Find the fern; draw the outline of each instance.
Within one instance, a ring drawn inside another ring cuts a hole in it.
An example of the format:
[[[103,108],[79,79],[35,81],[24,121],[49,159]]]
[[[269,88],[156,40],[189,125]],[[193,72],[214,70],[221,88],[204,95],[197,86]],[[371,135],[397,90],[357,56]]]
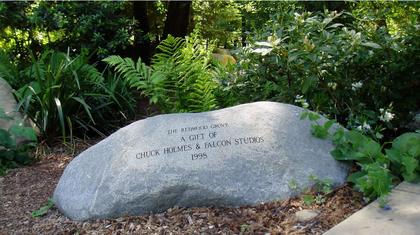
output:
[[[158,52],[152,57],[152,64],[149,68],[139,59],[136,65],[130,58],[123,58],[119,56],[111,56],[103,60],[113,67],[117,73],[122,75],[129,82],[131,86],[139,90],[150,99],[150,102],[158,105],[163,112],[198,112],[211,110],[217,107],[217,104],[214,93],[217,85],[213,79],[213,72],[209,65],[210,54],[198,39],[192,38],[185,40],[181,38],[175,38],[169,35],[157,48]]]
[[[124,77],[129,83],[130,87],[134,87],[139,90],[148,88],[147,81],[150,81],[151,73],[150,68],[142,62],[140,58],[138,60],[136,64],[131,58],[123,58],[119,56],[114,55],[103,59],[103,61],[114,67],[116,72]]]
[[[216,108],[217,108],[217,103],[216,98],[214,92],[215,87],[216,89],[215,83],[211,81],[211,78],[202,76],[204,77],[202,77],[197,78],[197,79],[193,85],[193,90],[190,94],[190,95],[189,99],[191,103],[189,106],[191,111],[195,112],[208,111],[212,110]]]
[[[170,35],[168,35],[168,37],[158,45],[156,49],[157,49],[158,53],[155,54],[152,59],[152,64],[158,64],[163,62],[164,63],[172,58],[177,54],[179,54],[181,49],[185,46],[185,40],[182,38],[176,38]]]

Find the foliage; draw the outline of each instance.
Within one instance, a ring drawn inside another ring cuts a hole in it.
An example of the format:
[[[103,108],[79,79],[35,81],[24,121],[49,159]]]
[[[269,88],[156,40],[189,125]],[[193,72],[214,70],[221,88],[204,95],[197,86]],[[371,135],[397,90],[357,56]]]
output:
[[[241,37],[241,7],[239,2],[216,0],[214,1],[193,1],[194,30],[200,32],[201,37],[208,40],[216,42],[218,45],[222,45],[226,48],[231,48],[236,45],[238,45]]]
[[[367,198],[372,199],[385,196],[389,193],[392,187],[392,182],[394,177],[388,168],[389,168],[389,160],[382,152],[380,144],[356,131],[350,131],[346,132],[338,132],[335,137],[335,141],[336,148],[331,153],[337,161],[338,160],[355,161],[360,167],[360,171],[354,173],[349,176],[348,180],[353,183],[357,189],[364,193]]]
[[[310,175],[309,178],[310,182],[312,182],[313,186],[309,188],[302,189],[295,180],[290,181],[288,185],[290,189],[296,192],[303,192],[305,193],[301,196],[303,201],[306,205],[319,204],[317,205],[324,203],[327,195],[331,193],[333,190],[333,184],[331,180],[329,179],[320,179],[316,176],[314,175]]]
[[[222,105],[228,106],[240,103],[262,100],[270,100],[282,102],[293,103],[298,95],[304,97],[310,107],[336,119],[348,127],[362,125],[367,120],[371,121],[372,129],[379,130],[383,128],[393,133],[395,127],[400,128],[410,119],[410,112],[419,109],[418,79],[420,71],[415,61],[418,61],[420,35],[413,22],[410,29],[397,37],[389,35],[389,29],[384,26],[372,31],[359,27],[359,19],[349,13],[325,12],[311,13],[296,7],[272,15],[266,26],[256,33],[252,44],[238,53],[239,61],[235,70],[231,74],[221,73],[224,83],[224,100],[231,101]],[[382,109],[392,109],[396,114],[392,121],[380,119]]]
[[[189,38],[185,41],[180,38],[175,38],[169,35],[157,48],[159,52],[155,54],[150,67],[143,63],[139,58],[136,64],[129,58],[122,58],[119,56],[111,56],[103,60],[110,65],[115,67],[116,72],[120,74],[129,82],[131,86],[141,91],[145,96],[149,97],[152,104],[157,104],[163,112],[196,112],[212,110],[217,107],[214,91],[217,84],[213,79],[209,63],[210,55],[206,49],[200,44],[200,40],[193,38]]]
[[[108,55],[126,50],[128,46],[133,43],[133,37],[137,32],[135,27],[136,23],[130,16],[126,14],[129,3],[125,2],[57,2],[41,1],[39,2],[8,2],[0,3],[0,45],[13,56],[12,60],[18,59],[25,61],[30,61],[30,52],[35,53],[43,51],[47,48],[61,51],[65,51],[69,47],[73,49],[78,53],[86,53],[90,54],[94,52],[98,54],[99,58],[103,58]]]
[[[19,70],[17,66],[12,62],[11,63],[9,55],[5,52],[6,51],[1,50],[0,51],[0,77],[7,81],[12,87],[19,87],[25,82],[20,81],[17,79],[15,79],[19,77]]]
[[[402,175],[405,180],[410,181],[420,181],[420,133],[405,133],[397,138],[393,141],[391,149],[386,149],[386,155],[389,159],[393,167],[393,171],[397,172]]]
[[[49,142],[60,133],[64,139],[68,137],[72,138],[74,133],[78,134],[93,131],[99,134],[103,132],[112,130],[116,125],[134,113],[134,100],[127,88],[128,84],[117,77],[109,77],[105,79],[101,73],[93,66],[88,64],[86,56],[82,55],[71,58],[69,52],[65,54],[60,52],[48,51],[41,55],[39,59],[32,58],[33,62],[30,66],[18,73],[14,73],[8,80],[21,83],[17,92],[15,93],[19,101],[19,105],[35,123],[43,135]],[[16,67],[12,70],[17,70],[16,66],[10,63],[0,65],[0,75],[5,72],[1,69]]]
[[[305,190],[308,192],[302,196],[302,199],[306,205],[311,205],[315,203],[315,204],[319,205],[324,203],[326,199],[326,196],[332,192],[332,181],[328,179],[320,179],[316,176],[310,174],[309,178],[314,184],[311,190]]]
[[[357,19],[357,27],[373,36],[375,35],[375,31],[384,29],[388,29],[389,34],[399,37],[400,36],[411,34],[411,32],[418,23],[420,10],[419,7],[419,3],[413,2],[380,1],[365,1],[363,2],[353,3],[351,12]]]
[[[386,149],[374,140],[355,130],[347,131],[340,127],[331,137],[335,145],[335,149],[331,153],[336,160],[343,161],[354,161],[359,167],[359,171],[353,173],[348,177],[348,181],[354,183],[355,187],[362,192],[370,200],[374,199],[378,197],[383,202],[384,197],[388,195],[391,190],[393,185],[393,181],[400,177],[409,182],[420,182],[420,133],[406,133],[396,138],[392,143],[392,147]]]
[[[323,125],[322,125],[317,121],[321,118],[318,114],[311,112],[303,112],[300,118],[302,120],[306,118],[313,122],[316,122],[311,125],[311,131],[314,136],[321,139],[326,139],[329,135],[329,130],[335,122],[332,120],[325,121]]]
[[[6,130],[0,127],[0,175],[3,175],[7,173],[7,169],[17,167],[17,166],[30,163],[32,159],[29,153],[30,149],[36,146],[37,138],[34,130],[30,127],[26,127],[21,123],[16,123]],[[9,121],[13,119],[7,115],[0,106],[0,119],[7,120]]]
[[[33,218],[40,217],[44,216],[48,211],[48,210],[54,206],[54,203],[52,199],[50,197],[45,205],[44,205],[38,209],[32,212],[31,215]]]

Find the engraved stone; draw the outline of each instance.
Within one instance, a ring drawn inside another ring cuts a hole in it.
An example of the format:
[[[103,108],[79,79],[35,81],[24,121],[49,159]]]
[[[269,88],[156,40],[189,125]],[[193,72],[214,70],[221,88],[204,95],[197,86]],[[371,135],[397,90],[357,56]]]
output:
[[[311,122],[299,119],[303,109],[292,105],[270,102],[257,102],[209,112],[160,115],[135,122],[119,130],[107,138],[78,155],[66,168],[54,193],[54,200],[59,210],[72,219],[81,220],[101,218],[113,218],[126,215],[139,215],[160,212],[175,206],[184,207],[207,206],[234,206],[247,205],[287,198],[297,193],[288,186],[293,181],[303,188],[311,185],[310,174],[322,179],[331,179],[336,186],[344,183],[348,172],[348,167],[334,160],[330,154],[333,147],[331,141],[318,139],[312,136],[310,130]]]

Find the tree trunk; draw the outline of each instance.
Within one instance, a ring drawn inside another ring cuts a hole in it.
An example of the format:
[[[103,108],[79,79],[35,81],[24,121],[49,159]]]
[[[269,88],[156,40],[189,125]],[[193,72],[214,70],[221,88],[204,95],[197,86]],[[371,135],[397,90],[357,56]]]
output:
[[[186,36],[188,32],[188,28],[190,20],[191,6],[191,1],[170,1],[168,7],[168,11],[164,30],[162,39],[165,39],[169,34],[175,37],[182,37]]]
[[[137,33],[136,32],[134,49],[133,49],[131,57],[136,59],[140,56],[144,62],[149,64],[153,49],[149,38],[145,37],[146,34],[150,32],[150,28],[149,24],[147,11],[148,7],[148,1],[133,1],[133,16],[139,24],[138,28],[142,31]]]

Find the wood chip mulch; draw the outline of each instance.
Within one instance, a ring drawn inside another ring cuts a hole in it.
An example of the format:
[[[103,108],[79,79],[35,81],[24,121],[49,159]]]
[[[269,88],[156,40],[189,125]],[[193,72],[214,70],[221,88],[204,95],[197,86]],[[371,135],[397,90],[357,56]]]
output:
[[[236,208],[172,208],[163,213],[146,216],[134,216],[108,220],[98,220],[86,222],[72,221],[64,216],[54,207],[49,210],[47,214],[39,218],[32,218],[31,212],[43,206],[51,196],[60,177],[65,167],[76,153],[69,153],[59,148],[46,153],[42,153],[39,161],[33,165],[12,170],[5,176],[0,178],[0,234],[321,234],[329,229],[360,209],[365,205],[361,195],[348,186],[341,187],[327,196],[325,202],[320,205],[305,206],[301,198],[295,198],[252,206]],[[298,222],[293,214],[303,209],[311,209],[319,212],[318,216],[308,222]],[[80,149],[88,147],[84,144]]]

